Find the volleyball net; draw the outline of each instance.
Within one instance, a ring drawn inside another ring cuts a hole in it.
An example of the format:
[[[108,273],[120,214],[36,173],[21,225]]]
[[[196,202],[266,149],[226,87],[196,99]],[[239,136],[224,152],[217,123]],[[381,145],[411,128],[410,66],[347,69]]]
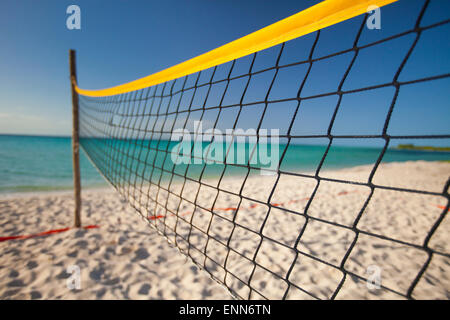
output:
[[[449,272],[448,223],[445,219],[449,206],[449,178],[445,176],[426,184],[417,184],[416,172],[406,172],[400,184],[389,178],[396,166],[387,162],[410,160],[448,160],[448,152],[403,152],[393,149],[397,144],[448,145],[450,135],[447,128],[430,125],[448,116],[449,63],[441,58],[448,54],[449,12],[439,8],[439,1],[330,1],[321,3],[275,24],[195,58],[150,76],[116,87],[100,90],[82,90],[78,86],[80,145],[97,169],[147,222],[236,297],[248,299],[422,298],[431,290],[439,297],[449,298],[442,272]],[[368,5],[381,6],[381,30],[375,25],[376,8]],[[358,168],[340,171],[343,162]],[[430,282],[441,283],[434,290]]]

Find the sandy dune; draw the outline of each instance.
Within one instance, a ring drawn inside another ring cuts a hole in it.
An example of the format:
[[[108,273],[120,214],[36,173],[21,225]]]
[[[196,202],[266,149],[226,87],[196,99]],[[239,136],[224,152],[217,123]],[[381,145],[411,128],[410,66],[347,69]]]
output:
[[[149,222],[219,280],[225,283],[240,297],[281,299],[285,294],[288,299],[330,299],[344,277],[343,270],[353,273],[346,276],[336,299],[401,299],[428,258],[428,253],[421,248],[428,233],[442,213],[449,200],[443,195],[413,193],[394,190],[376,189],[360,218],[360,213],[371,191],[369,187],[353,184],[321,181],[312,200],[311,196],[317,185],[317,180],[303,177],[281,176],[270,200],[272,207],[225,192],[239,192],[242,181],[238,178],[223,180],[219,186],[222,191],[194,183],[170,185],[171,194],[153,186],[145,187],[144,195],[131,188],[122,189],[133,197],[130,202],[150,218]],[[39,298],[52,299],[231,299],[230,294],[171,245],[112,190],[90,190],[83,193],[83,225],[99,225],[98,229],[74,230],[37,238],[0,242],[0,299]],[[60,193],[6,198],[0,200],[0,236],[29,234],[71,226],[73,206],[71,194]],[[450,173],[450,163],[418,161],[414,162],[382,164],[373,179],[373,184],[442,193]],[[415,299],[450,299],[449,220],[446,216],[427,245],[436,252],[412,294]],[[276,177],[253,176],[248,179],[242,191],[242,196],[268,202]],[[371,166],[359,166],[351,169],[323,172],[320,177],[367,182]],[[81,290],[67,289],[67,267],[78,265],[81,272]],[[368,288],[366,282],[356,276],[368,278],[374,267],[381,271],[381,288]],[[353,242],[354,246],[343,266],[342,261]],[[158,202],[147,202],[146,194],[150,194]],[[217,185],[218,181],[208,180],[210,185]]]

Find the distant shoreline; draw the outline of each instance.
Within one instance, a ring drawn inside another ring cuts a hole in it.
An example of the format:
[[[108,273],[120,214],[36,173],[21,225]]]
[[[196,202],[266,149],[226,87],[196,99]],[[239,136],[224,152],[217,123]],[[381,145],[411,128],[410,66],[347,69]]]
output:
[[[412,144],[400,144],[396,147],[392,149],[401,150],[410,150],[427,151],[450,152],[450,147],[443,147],[423,146],[416,146]]]
[[[417,146],[413,144],[400,144],[395,147],[389,147],[390,150],[408,150],[427,151],[431,151],[450,152],[450,147],[445,147],[423,146]],[[26,134],[4,133],[0,133],[0,137],[4,136],[9,137],[30,137],[41,138],[59,138],[70,139],[73,138],[69,135],[62,135],[40,134]],[[382,147],[369,145],[361,145],[356,146],[350,145],[335,145],[341,147],[346,147],[353,148],[351,147],[367,148],[382,149]],[[328,144],[305,144],[291,143],[291,145],[302,146],[309,146],[326,147]],[[125,140],[135,140],[130,138],[125,139],[115,138],[111,137],[110,139]],[[161,141],[173,141],[170,139],[158,139]],[[89,138],[105,139],[107,139],[103,137],[91,137]]]
[[[68,185],[63,187],[59,186],[50,186],[44,189],[13,190],[9,191],[0,191],[0,201],[19,198],[67,195],[73,195],[73,185]],[[365,169],[370,170],[374,164],[364,164],[362,165],[355,165],[346,167],[323,169],[321,170],[322,174],[326,172],[340,173],[345,172],[349,173],[354,172],[358,172]],[[89,193],[94,192],[115,191],[114,187],[108,184],[105,179],[104,184],[86,185],[82,185],[82,192],[87,192]],[[394,165],[399,165],[409,163],[435,162],[436,163],[450,163],[450,160],[438,160],[434,161],[418,160],[412,160],[414,161],[388,162],[384,163],[385,166]],[[231,183],[237,179],[239,181],[239,175],[234,176],[224,176],[221,181],[226,181]],[[300,170],[294,172],[301,174],[315,175],[315,171]],[[217,177],[202,178],[203,183],[204,182],[217,180]],[[179,181],[175,181],[174,179],[173,184],[181,183]],[[258,176],[258,174],[252,174],[250,177]],[[260,176],[264,178],[268,176]]]
[[[0,138],[0,161],[0,196],[7,194],[25,194],[58,190],[71,192],[73,186],[71,144],[70,137],[17,136],[2,134]],[[321,170],[335,170],[351,168],[362,165],[374,165],[384,149],[379,147],[346,146],[334,145],[334,141],[322,164]],[[284,154],[280,168],[280,172],[315,172],[322,160],[327,149],[325,145],[299,145],[290,144],[288,148],[285,143],[281,146],[279,155]],[[437,161],[450,162],[450,151],[436,151],[412,149],[404,150],[392,146],[384,152],[382,163],[413,161]],[[210,166],[203,171],[203,164],[188,166],[184,164],[173,171],[177,174],[174,179],[185,174],[194,179],[198,179],[202,173],[202,179],[216,178],[222,174],[224,169],[223,165],[218,164]],[[83,188],[89,188],[104,187],[108,185],[88,159],[85,152],[81,152],[80,159],[82,182]],[[153,170],[153,158],[158,154],[158,159],[162,160],[165,153],[163,146],[167,147],[167,143],[161,141],[162,146],[158,148],[162,150],[149,155],[147,160],[147,166],[143,167],[141,162],[140,170],[145,170],[145,179],[148,180],[150,176],[157,179],[160,172],[160,168]],[[157,148],[156,144],[152,142],[148,147],[146,142],[142,147],[129,149],[130,159],[140,153],[142,157],[151,149]],[[233,166],[224,172],[224,177],[245,174],[246,170],[242,167]],[[173,166],[168,157],[163,170],[168,170],[161,179],[169,178]],[[258,163],[251,166],[251,174],[258,174]],[[132,145],[132,142],[120,142],[122,146]],[[246,158],[251,148],[245,145]],[[104,150],[106,158],[108,152],[115,152],[111,150]],[[263,168],[267,166],[260,164]]]

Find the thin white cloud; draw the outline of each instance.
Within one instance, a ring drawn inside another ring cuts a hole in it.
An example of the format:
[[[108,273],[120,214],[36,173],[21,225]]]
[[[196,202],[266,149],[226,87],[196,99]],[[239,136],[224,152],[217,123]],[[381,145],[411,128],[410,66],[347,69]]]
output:
[[[50,133],[56,135],[70,135],[71,129],[71,125],[70,121],[46,117],[41,115],[25,114],[0,113],[0,133],[13,134],[40,134],[44,135]]]

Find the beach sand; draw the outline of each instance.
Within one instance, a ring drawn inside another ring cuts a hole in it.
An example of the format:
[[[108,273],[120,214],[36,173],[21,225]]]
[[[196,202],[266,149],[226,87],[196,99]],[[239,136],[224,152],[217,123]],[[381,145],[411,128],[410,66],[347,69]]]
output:
[[[339,268],[349,247],[356,242],[344,265],[344,269],[364,278],[368,278],[375,268],[380,271],[381,286],[394,290],[368,288],[366,282],[348,274],[336,299],[401,299],[428,258],[427,251],[403,243],[422,246],[429,231],[441,215],[448,201],[445,196],[380,189],[375,190],[356,227],[364,233],[355,233],[354,224],[371,191],[369,187],[362,185],[321,181],[313,198],[309,201],[318,181],[311,178],[282,175],[270,199],[272,208],[228,193],[193,183],[171,185],[172,195],[153,186],[144,188],[144,194],[152,194],[160,205],[148,204],[152,215],[161,217],[149,221],[201,265],[241,297],[281,299],[287,291],[287,299],[330,299],[344,276]],[[42,237],[0,242],[0,299],[232,299],[227,290],[183,255],[153,228],[149,227],[148,221],[127,204],[114,189],[102,190],[83,190],[82,225],[99,225],[97,229],[75,229]],[[0,200],[0,237],[31,234],[73,226],[73,198],[71,193],[49,194],[9,196]],[[373,178],[375,185],[442,193],[450,174],[450,163],[416,161],[412,162],[381,164]],[[446,216],[428,243],[429,248],[443,254],[433,254],[432,260],[412,294],[415,299],[450,299],[450,220]],[[242,196],[266,202],[271,193],[276,176],[250,176],[242,190]],[[367,182],[372,166],[360,166],[355,168],[321,172],[320,177]],[[80,267],[81,289],[69,289],[67,269],[74,265]],[[219,188],[238,193],[243,179],[235,178],[221,181]],[[147,199],[132,188],[128,189],[133,205],[147,215],[140,203]],[[204,208],[213,208],[214,214],[196,207],[185,198]],[[370,235],[371,233],[399,240],[395,242]],[[287,277],[292,285],[270,273],[266,269],[283,278]],[[229,239],[230,251],[224,246]],[[180,236],[190,240],[191,247]],[[306,210],[307,215],[295,214]],[[225,274],[223,266],[232,273]],[[296,242],[301,230],[301,241]],[[217,185],[217,179],[208,182]],[[178,210],[179,216],[171,215]],[[297,255],[294,247],[302,253]]]

